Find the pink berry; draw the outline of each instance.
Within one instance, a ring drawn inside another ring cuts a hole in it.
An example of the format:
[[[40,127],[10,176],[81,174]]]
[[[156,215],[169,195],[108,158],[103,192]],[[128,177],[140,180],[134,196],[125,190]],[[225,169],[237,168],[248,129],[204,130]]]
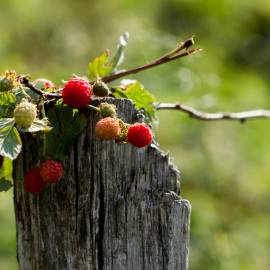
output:
[[[58,182],[64,175],[63,165],[59,162],[54,160],[45,160],[40,166],[40,174],[43,180],[43,182],[50,183]]]

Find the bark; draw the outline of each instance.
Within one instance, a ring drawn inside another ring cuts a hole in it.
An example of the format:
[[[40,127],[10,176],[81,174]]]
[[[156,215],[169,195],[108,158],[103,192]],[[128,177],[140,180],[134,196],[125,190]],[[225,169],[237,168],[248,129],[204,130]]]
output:
[[[38,140],[28,135],[24,142],[23,152],[14,163],[14,197],[17,232],[17,247],[19,266],[21,270],[65,270],[74,269],[85,270],[186,270],[188,263],[189,227],[190,205],[188,201],[179,198],[179,173],[170,162],[168,155],[161,153],[157,146],[153,145],[143,149],[138,149],[130,145],[119,145],[111,141],[101,141],[94,136],[95,121],[99,120],[95,112],[87,112],[89,126],[77,139],[71,148],[68,160],[64,165],[65,169],[65,178],[58,183],[48,186],[39,196],[34,196],[25,192],[23,186],[23,178],[25,171],[33,166],[39,158]],[[119,116],[130,123],[136,121],[137,112],[129,100],[106,99],[117,106]]]

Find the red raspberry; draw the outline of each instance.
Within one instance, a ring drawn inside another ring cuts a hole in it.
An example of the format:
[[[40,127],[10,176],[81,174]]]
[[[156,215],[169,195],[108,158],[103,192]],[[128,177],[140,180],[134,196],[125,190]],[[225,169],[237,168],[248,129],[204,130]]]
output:
[[[2,166],[4,161],[4,157],[0,155],[0,169]]]
[[[24,180],[24,186],[26,191],[31,193],[36,194],[42,191],[44,184],[39,172],[39,168],[32,168],[34,169],[30,169],[26,174]]]
[[[85,107],[90,103],[92,94],[92,86],[85,80],[81,78],[73,78],[68,81],[64,86],[62,92],[63,102],[73,108],[80,108]]]
[[[150,144],[153,138],[153,136],[151,130],[146,124],[140,123],[136,123],[134,124],[129,126],[127,136],[128,142],[137,147],[140,148],[144,147]]]
[[[117,136],[121,131],[121,129],[119,123],[119,119],[110,117],[106,117],[97,122],[95,129],[96,136],[101,139],[104,140],[106,140],[115,139]]]
[[[40,166],[40,174],[44,182],[48,183],[52,183],[57,182],[64,176],[64,172],[62,164],[60,162],[53,160],[45,160]]]

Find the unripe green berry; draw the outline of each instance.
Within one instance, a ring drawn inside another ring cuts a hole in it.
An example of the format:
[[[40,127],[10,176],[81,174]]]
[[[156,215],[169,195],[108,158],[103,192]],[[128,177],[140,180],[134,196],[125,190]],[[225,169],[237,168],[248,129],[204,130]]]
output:
[[[0,92],[4,92],[12,90],[16,85],[15,78],[16,80],[16,72],[14,71],[6,71],[4,76],[0,77]]]
[[[23,99],[20,104],[17,105],[14,111],[14,115],[15,123],[22,128],[28,128],[30,127],[37,116],[37,112],[36,105],[33,104],[29,102],[25,99]]]
[[[9,78],[5,77],[1,77],[0,80],[0,92],[4,92],[12,90],[15,86],[15,84],[13,80]]]
[[[116,108],[114,104],[110,104],[105,102],[99,105],[99,113],[102,118],[108,117],[112,117],[112,118],[116,117]]]
[[[94,83],[93,87],[93,91],[94,95],[95,95],[99,97],[105,97],[109,95],[110,91],[109,87],[105,83],[100,80],[98,80]]]

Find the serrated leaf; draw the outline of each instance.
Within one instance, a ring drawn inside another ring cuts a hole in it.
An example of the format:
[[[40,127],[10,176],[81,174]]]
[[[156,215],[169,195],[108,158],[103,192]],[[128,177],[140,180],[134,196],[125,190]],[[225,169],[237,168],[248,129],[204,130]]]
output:
[[[16,103],[20,103],[20,101],[24,98],[29,97],[31,96],[28,96],[24,90],[24,88],[23,87],[19,87],[13,90],[13,91],[16,101]]]
[[[149,122],[153,121],[155,118],[155,107],[154,105],[155,99],[153,95],[143,87],[143,85],[138,82],[134,82],[131,84],[125,85],[125,89],[119,88],[117,88],[113,95],[118,98],[126,97],[132,101],[137,109],[140,110],[144,110],[146,117],[146,121]]]
[[[46,131],[46,132],[50,130],[52,128],[48,126],[49,124],[49,122],[47,118],[42,118],[44,119],[35,119],[31,126],[28,128],[20,128],[19,130],[23,132],[30,132],[32,133],[42,131]]]
[[[41,97],[41,96],[32,90],[26,87],[23,87],[24,92],[30,97],[32,101],[36,102],[40,101]]]
[[[0,119],[0,155],[7,157],[12,160],[16,159],[20,152],[22,148],[22,145],[20,136],[18,131],[14,126],[15,122],[13,118],[4,118]]]
[[[16,99],[14,95],[10,92],[3,92],[1,93],[0,94],[0,117],[8,117],[12,116],[13,111],[15,107],[16,101]]]
[[[6,191],[5,192],[9,190],[13,185],[12,185],[11,181],[7,180],[3,178],[1,179],[0,180],[0,192]]]
[[[113,67],[111,62],[109,60],[109,53],[110,52],[106,51],[89,63],[88,68],[88,75],[90,79],[94,79],[108,75],[112,72]]]
[[[113,71],[124,61],[124,50],[128,43],[129,38],[129,34],[130,33],[126,32],[124,34],[120,36],[119,41],[117,46],[117,50],[114,57],[113,58],[111,62],[112,63],[112,67]]]
[[[86,127],[87,123],[86,117],[83,115],[79,115],[77,110],[73,110],[73,109],[67,106],[59,105],[54,105],[56,106],[48,111],[48,117],[54,128],[53,128],[51,132],[47,134],[46,139],[46,149],[47,155],[52,158],[59,159],[63,159],[68,152],[71,144],[78,134],[82,132],[85,127]]]

